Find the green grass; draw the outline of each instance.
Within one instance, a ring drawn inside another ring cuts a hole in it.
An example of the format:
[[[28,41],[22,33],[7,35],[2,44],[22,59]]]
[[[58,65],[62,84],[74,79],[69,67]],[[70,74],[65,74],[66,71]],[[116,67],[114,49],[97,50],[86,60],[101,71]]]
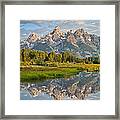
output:
[[[21,80],[22,82],[26,81],[30,81],[28,80],[33,81],[38,81],[42,80],[42,81],[46,79],[63,78],[68,77],[69,77],[78,73],[79,73],[79,70],[75,69],[76,68],[72,69],[65,68],[63,69],[53,69],[46,71],[47,70],[43,71],[32,71],[34,70],[30,71],[30,70],[25,71],[21,71],[20,74],[21,74],[20,77],[21,75]]]
[[[66,63],[62,63],[58,65],[60,66],[58,67],[53,67],[37,66],[27,66],[29,67],[24,66],[20,68],[20,76],[21,82],[31,82],[35,81],[33,82],[43,81],[47,79],[63,78],[67,78],[71,76],[75,75],[82,71],[91,72],[99,71],[99,65],[97,64],[76,64]]]

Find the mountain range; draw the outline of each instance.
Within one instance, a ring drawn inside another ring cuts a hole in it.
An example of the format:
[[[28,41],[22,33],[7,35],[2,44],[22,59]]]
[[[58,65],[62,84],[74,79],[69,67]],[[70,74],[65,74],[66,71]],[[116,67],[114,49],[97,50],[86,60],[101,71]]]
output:
[[[65,33],[61,31],[60,27],[58,26],[56,26],[51,32],[44,36],[41,36],[34,32],[29,34],[27,38],[23,40],[20,41],[20,47],[21,49],[25,48],[29,48],[31,49],[44,51],[48,52],[55,51],[57,53],[63,52],[64,51],[68,51],[72,52],[78,56],[84,58],[86,57],[99,56],[100,52],[100,36],[93,34],[88,33],[88,32],[81,28],[73,31],[74,30],[70,30]]]

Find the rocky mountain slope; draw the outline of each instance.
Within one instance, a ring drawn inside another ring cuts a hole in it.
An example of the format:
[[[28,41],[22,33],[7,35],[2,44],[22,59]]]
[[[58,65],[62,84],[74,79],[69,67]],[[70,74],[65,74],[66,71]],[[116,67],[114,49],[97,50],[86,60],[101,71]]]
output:
[[[27,39],[20,41],[20,43],[21,49],[25,48],[29,48],[37,50],[47,51],[48,52],[53,51],[60,52],[65,51],[67,50],[72,52],[76,54],[80,57],[98,56],[99,56],[100,52],[100,36],[94,35],[96,34],[91,34],[86,31],[83,30],[85,29],[78,29],[74,31],[72,30],[66,32],[62,32],[59,26],[56,26],[53,30],[53,31],[42,37],[35,33],[30,33]]]

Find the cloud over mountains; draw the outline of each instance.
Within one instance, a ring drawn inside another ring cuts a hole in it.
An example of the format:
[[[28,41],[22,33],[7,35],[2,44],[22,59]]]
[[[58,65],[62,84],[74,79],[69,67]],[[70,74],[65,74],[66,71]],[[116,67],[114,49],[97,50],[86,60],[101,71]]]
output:
[[[71,29],[74,30],[79,28],[83,28],[83,29],[88,31],[88,32],[93,34],[100,35],[100,21],[98,20],[21,20],[20,23],[20,39],[26,39],[24,38],[28,37],[29,33],[35,32],[41,36],[43,36],[52,31],[55,26],[60,26],[61,30],[64,32],[65,32]]]

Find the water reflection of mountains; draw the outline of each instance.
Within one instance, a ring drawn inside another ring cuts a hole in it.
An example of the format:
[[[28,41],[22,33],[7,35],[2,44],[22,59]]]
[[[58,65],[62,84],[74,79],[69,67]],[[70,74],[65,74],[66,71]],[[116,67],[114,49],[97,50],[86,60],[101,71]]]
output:
[[[85,98],[86,97],[90,94],[96,93],[96,92],[100,91],[100,74],[98,73],[92,73],[82,72],[77,75],[69,78],[63,78],[51,80],[47,80],[43,82],[37,83],[21,83],[20,87],[22,92],[23,90],[29,93],[29,94],[33,99],[38,96],[42,95],[41,98],[43,95],[47,95],[51,98],[57,100],[63,100],[67,98],[68,99],[80,99],[80,100]]]

